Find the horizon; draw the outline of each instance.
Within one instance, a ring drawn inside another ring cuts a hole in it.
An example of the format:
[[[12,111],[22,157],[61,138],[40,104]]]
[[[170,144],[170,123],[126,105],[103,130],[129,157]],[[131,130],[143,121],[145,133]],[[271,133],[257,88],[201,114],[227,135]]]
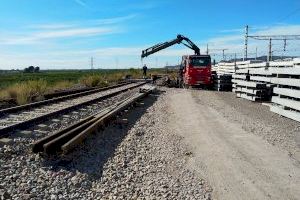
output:
[[[116,68],[102,67],[96,68],[94,67],[93,69],[89,68],[74,68],[70,67],[64,68],[42,68],[38,71],[81,71],[86,71],[109,70],[125,70],[134,69],[138,70],[142,69],[142,66],[129,66],[131,67],[120,68]],[[155,67],[147,68],[150,69],[164,69],[168,67],[175,67],[179,65],[177,64],[173,64],[175,65],[167,65]],[[19,68],[3,69],[0,68],[0,71],[24,71],[24,70],[26,67],[22,68]],[[284,56],[283,59],[292,59],[297,58],[300,56]],[[265,62],[267,61],[258,59],[263,57],[267,58],[267,55],[262,55],[258,57],[257,61]],[[229,60],[219,60],[216,64],[223,62],[231,61],[231,63],[233,59]],[[281,56],[274,56],[274,57],[278,58],[272,61],[279,61],[281,60]],[[253,57],[248,57],[247,61],[248,60],[254,60],[257,58]],[[243,59],[243,57],[237,57],[236,60],[239,61]],[[41,67],[39,66],[32,66],[35,67]]]
[[[177,34],[182,34],[186,36],[199,46],[202,52],[206,52],[206,44],[211,49],[228,49],[225,53],[227,59],[233,58],[235,52],[239,58],[243,56],[245,25],[249,25],[249,35],[267,35],[300,34],[300,2],[291,0],[272,4],[267,1],[254,1],[250,3],[234,0],[223,2],[218,1],[202,2],[193,1],[188,5],[175,1],[168,0],[162,1],[104,1],[100,3],[95,0],[70,0],[66,1],[48,0],[42,2],[38,0],[24,1],[12,0],[3,2],[0,8],[0,66],[0,70],[22,69],[31,65],[38,66],[45,70],[60,69],[91,69],[90,60],[92,56],[94,68],[115,69],[132,68],[139,68],[145,63],[151,68],[163,67],[167,65],[175,65],[179,63],[182,55],[194,53],[182,45],[177,45],[141,60],[140,56],[142,50],[158,43],[167,41],[176,38]],[[283,41],[274,41],[274,56],[300,56],[299,40],[287,41],[286,51],[283,51]],[[249,39],[249,57],[253,57],[257,48],[258,56],[267,55],[268,47],[268,41],[261,41]],[[212,51],[212,59],[222,60],[222,52],[217,51]]]

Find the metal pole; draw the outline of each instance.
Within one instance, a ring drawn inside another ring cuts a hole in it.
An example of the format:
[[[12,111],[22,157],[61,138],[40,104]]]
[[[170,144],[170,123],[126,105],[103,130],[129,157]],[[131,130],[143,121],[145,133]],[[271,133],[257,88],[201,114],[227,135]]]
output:
[[[208,44],[207,42],[207,48],[206,53],[208,56],[209,53]]]
[[[235,71],[235,73],[237,68],[236,63],[236,52],[234,55],[234,61]]]
[[[284,39],[284,53],[286,51],[287,39]]]
[[[272,38],[269,38],[269,49],[268,58],[268,62],[272,61]]]
[[[244,55],[244,60],[243,58],[244,61],[247,60],[248,46],[248,25],[246,25],[245,32],[245,40]]]
[[[256,53],[255,60],[257,60],[257,46],[256,49]]]
[[[224,54],[225,50],[226,49],[222,49],[223,55],[223,60],[225,60],[225,52]]]

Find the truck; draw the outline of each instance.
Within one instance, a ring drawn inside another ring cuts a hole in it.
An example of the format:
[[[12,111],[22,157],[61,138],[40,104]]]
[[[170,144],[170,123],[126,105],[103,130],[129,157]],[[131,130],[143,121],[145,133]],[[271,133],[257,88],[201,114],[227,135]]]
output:
[[[142,51],[141,59],[143,58],[176,44],[182,44],[190,49],[194,50],[194,55],[186,55],[182,56],[182,60],[179,68],[177,82],[178,86],[186,88],[199,86],[208,88],[212,86],[213,80],[212,81],[211,63],[211,59],[210,55],[200,54],[200,50],[198,46],[194,44],[191,40],[186,37],[182,35],[178,34],[176,38],[167,42],[159,43]]]

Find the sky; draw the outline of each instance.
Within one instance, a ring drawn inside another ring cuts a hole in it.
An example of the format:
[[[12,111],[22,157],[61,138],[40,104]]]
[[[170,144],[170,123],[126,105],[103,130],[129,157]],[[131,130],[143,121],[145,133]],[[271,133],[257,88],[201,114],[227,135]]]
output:
[[[158,43],[175,39],[177,34],[181,34],[189,38],[200,47],[202,54],[206,51],[207,44],[214,59],[218,60],[222,59],[222,51],[217,49],[226,49],[226,58],[232,58],[235,52],[239,58],[243,55],[244,26],[249,24],[249,35],[292,34],[300,34],[300,0],[275,1],[267,0],[229,0],[225,1],[217,0],[204,1],[198,0],[181,1],[177,0],[32,0],[0,0],[0,69],[22,69],[30,65],[38,66],[42,69],[91,69],[91,57],[93,57],[94,68],[127,68],[132,67],[137,68],[146,63],[150,68],[178,64],[182,55],[194,53],[182,45],[176,45],[152,55],[142,60],[140,58],[142,50]],[[273,41],[273,55],[289,55],[296,56],[300,55],[300,41],[293,40],[287,42],[286,52],[283,51],[283,41]],[[269,41],[261,41],[249,39],[249,56],[254,56],[257,47],[258,56],[267,54]]]

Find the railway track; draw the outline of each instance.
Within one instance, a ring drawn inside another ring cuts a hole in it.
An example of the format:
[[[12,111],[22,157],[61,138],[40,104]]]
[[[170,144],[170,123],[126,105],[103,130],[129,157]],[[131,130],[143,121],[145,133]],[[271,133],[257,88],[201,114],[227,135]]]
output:
[[[47,93],[43,95],[42,96],[44,100],[49,100],[55,98],[71,95],[75,94],[80,93],[91,91],[96,91],[99,89],[108,88],[106,87],[98,87],[98,86],[96,87],[80,88],[68,90],[56,91],[51,93]],[[14,106],[5,105],[1,107],[0,108],[0,110],[2,110],[7,109],[12,107],[16,107],[16,99],[12,98],[8,99],[0,100],[0,105],[1,106],[1,104],[11,104]],[[127,81],[122,81],[117,83],[110,87],[115,87],[116,85],[120,85],[132,82],[136,82],[134,81],[129,80]],[[31,99],[33,102],[38,96],[32,96]],[[41,102],[40,100],[39,102]]]
[[[114,118],[123,111],[140,99],[144,97],[151,92],[154,88],[152,85],[147,87],[143,87],[141,91],[134,94],[105,108],[96,113],[85,118],[74,124],[56,132],[45,137],[35,142],[32,147],[32,152],[37,153],[42,152],[46,154],[52,154],[61,153],[66,154],[78,145],[87,137],[92,133],[98,130],[109,123]]]
[[[102,88],[69,95],[52,99],[16,107],[0,110],[0,137],[7,135],[15,130],[19,129],[23,129],[44,120],[48,119],[56,115],[59,115],[82,106],[91,104],[92,103],[110,98],[127,91],[138,87],[146,83],[142,82],[140,83],[127,83],[105,88]]]
[[[123,85],[130,84],[128,83],[121,83],[123,84],[118,84],[113,86],[101,88],[95,88],[91,90],[88,90],[71,93],[61,93],[61,96],[57,97],[55,97],[45,100],[31,103],[23,105],[12,107],[7,108],[3,109],[0,110],[0,117],[6,114],[12,113],[27,109],[31,109],[35,107],[52,103],[62,101],[69,99],[77,98],[78,97],[95,93],[111,89],[122,86]]]

